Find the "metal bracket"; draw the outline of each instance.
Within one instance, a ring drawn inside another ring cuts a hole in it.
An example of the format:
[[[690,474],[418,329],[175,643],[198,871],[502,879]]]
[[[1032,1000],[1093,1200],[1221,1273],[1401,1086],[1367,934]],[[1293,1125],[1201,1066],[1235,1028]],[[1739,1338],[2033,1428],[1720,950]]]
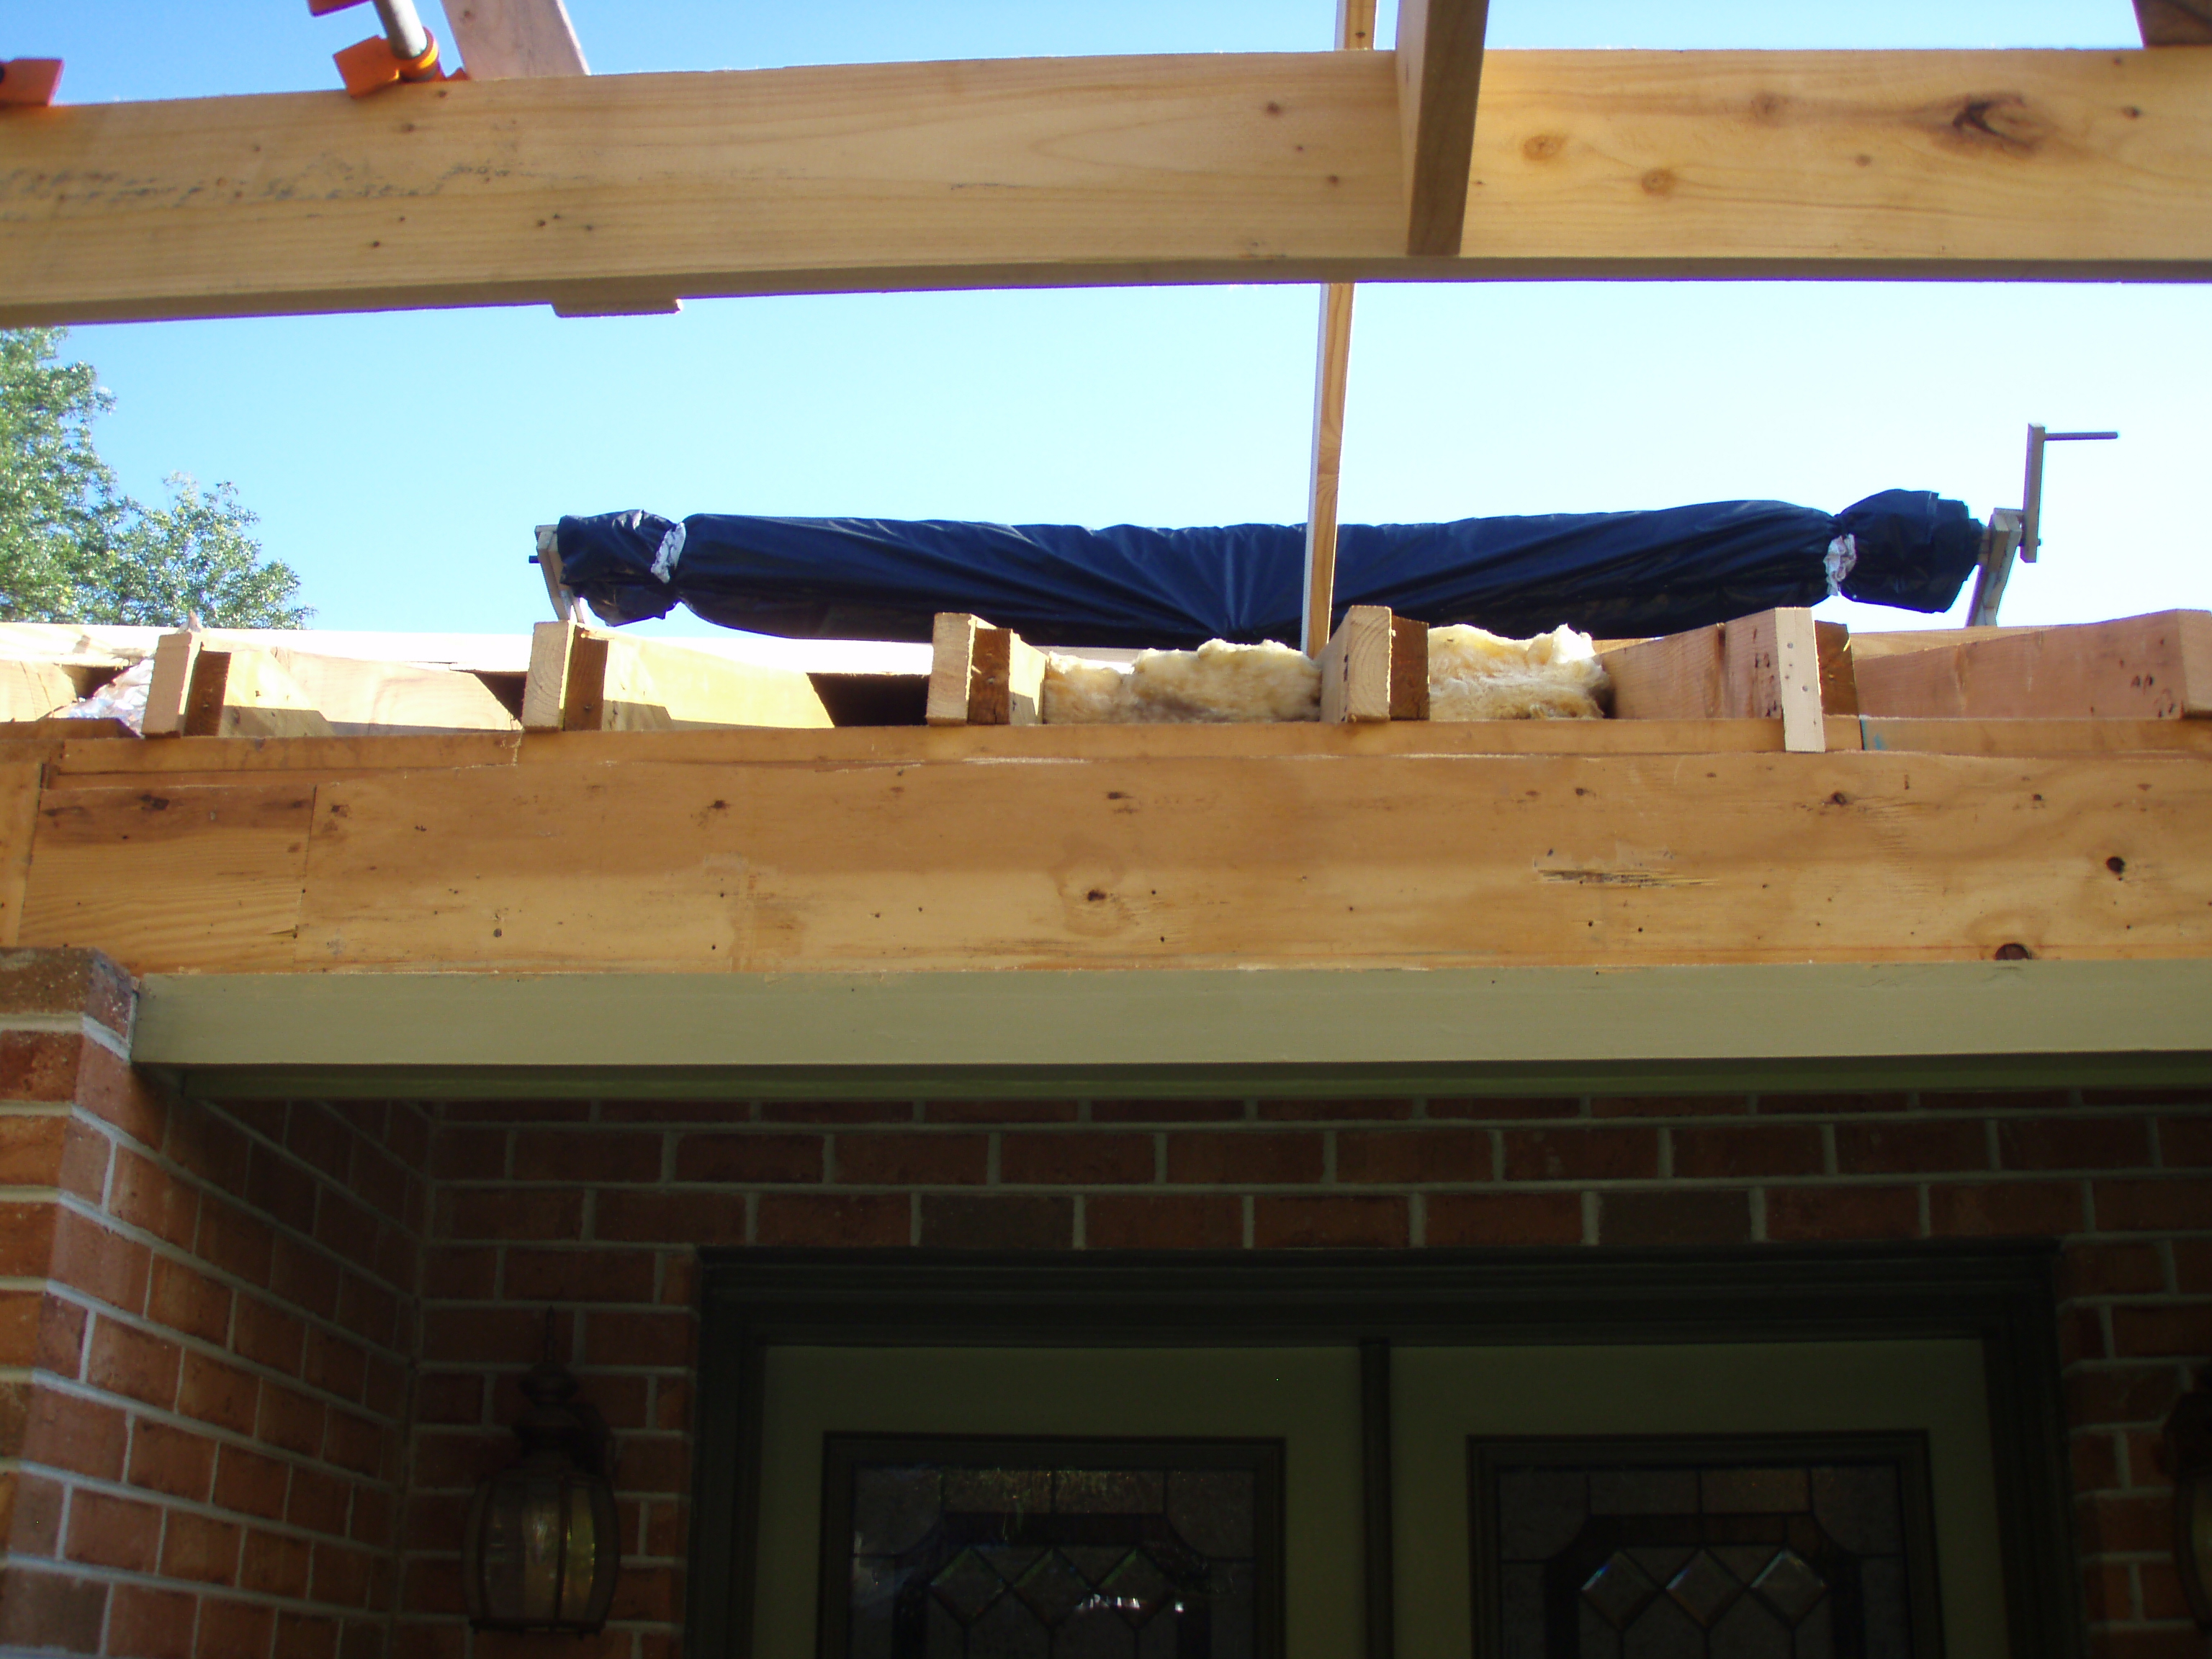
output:
[[[2054,442],[2117,440],[2118,431],[2051,432],[2039,424],[2028,425],[2022,507],[1993,509],[1985,531],[1976,586],[1969,611],[1968,626],[1994,626],[2015,552],[2020,562],[2036,563],[2039,551],[2045,445]]]

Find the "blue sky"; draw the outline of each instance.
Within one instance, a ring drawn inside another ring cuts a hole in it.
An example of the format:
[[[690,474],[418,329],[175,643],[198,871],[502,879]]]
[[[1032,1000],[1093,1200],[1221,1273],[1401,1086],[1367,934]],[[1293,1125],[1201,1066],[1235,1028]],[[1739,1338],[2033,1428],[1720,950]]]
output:
[[[131,490],[153,496],[168,471],[234,482],[325,627],[519,631],[549,613],[528,554],[530,526],[562,514],[623,508],[1176,525],[1303,517],[1310,416],[1315,289],[1248,287],[692,301],[679,317],[560,320],[542,308],[82,327],[70,338],[119,400],[100,439]],[[2201,483],[2211,427],[2212,313],[2202,289],[2146,285],[1656,284],[1365,285],[1358,301],[1342,488],[1347,521],[1638,507],[1747,495],[1837,507],[1886,486],[1933,488],[1986,510],[2018,502],[2024,424],[2119,428],[2123,441],[2052,453],[2042,565],[2014,575],[2005,620],[2063,623],[2212,601],[2212,534]],[[1333,0],[568,0],[594,71],[729,68],[900,58],[1322,48],[1332,35]],[[1782,47],[2111,46],[2136,40],[2128,0],[1859,0],[1849,8],[1711,0],[1492,0],[1497,46]],[[0,56],[63,56],[67,102],[334,88],[330,53],[374,27],[368,9],[315,21],[300,0],[225,9],[223,31],[172,0],[19,0],[0,23]],[[1855,626],[1912,626],[1911,614],[1830,605]]]

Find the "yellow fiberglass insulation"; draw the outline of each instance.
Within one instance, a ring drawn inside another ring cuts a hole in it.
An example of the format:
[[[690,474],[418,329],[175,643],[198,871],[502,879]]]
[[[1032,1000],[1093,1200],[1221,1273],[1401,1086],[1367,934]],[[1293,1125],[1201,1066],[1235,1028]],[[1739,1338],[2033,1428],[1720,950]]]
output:
[[[1610,684],[1589,636],[1565,627],[1526,640],[1511,640],[1465,624],[1431,629],[1429,635],[1431,719],[1436,721],[1545,718],[1602,719],[1599,698]]]
[[[1192,651],[1146,651],[1127,668],[1055,655],[1049,657],[1043,685],[1042,712],[1045,723],[1164,723],[1310,721],[1318,719],[1319,680],[1317,665],[1302,653],[1279,643],[1233,644],[1216,640]]]
[[[1047,724],[1310,721],[1319,719],[1319,669],[1305,654],[1282,644],[1237,645],[1213,640],[1194,651],[1146,652],[1127,667],[1061,655],[1049,655],[1042,690],[1042,716]],[[1528,641],[1513,641],[1463,625],[1431,629],[1430,636],[1431,718],[1440,720],[1602,717],[1597,697],[1607,683],[1588,637],[1564,628]]]

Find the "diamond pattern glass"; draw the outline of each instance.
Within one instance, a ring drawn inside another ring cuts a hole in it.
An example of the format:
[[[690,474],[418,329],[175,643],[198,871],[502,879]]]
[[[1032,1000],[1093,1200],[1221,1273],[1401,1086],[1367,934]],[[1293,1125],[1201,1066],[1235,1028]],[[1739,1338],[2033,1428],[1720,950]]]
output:
[[[825,1449],[825,1487],[832,1514],[823,1568],[826,1581],[852,1586],[845,1606],[823,1621],[823,1659],[1279,1659],[1281,1443],[1021,1442],[830,1436]]]
[[[1617,1551],[1582,1585],[1581,1596],[1616,1631],[1626,1629],[1658,1593],[1658,1588],[1627,1554]]]
[[[1932,1659],[1932,1559],[1910,1540],[1927,1537],[1924,1441],[1913,1437],[1802,1436],[1470,1443],[1470,1464],[1481,1582],[1489,1584],[1479,1656],[1525,1659]],[[1908,1515],[1908,1493],[1923,1509]]]

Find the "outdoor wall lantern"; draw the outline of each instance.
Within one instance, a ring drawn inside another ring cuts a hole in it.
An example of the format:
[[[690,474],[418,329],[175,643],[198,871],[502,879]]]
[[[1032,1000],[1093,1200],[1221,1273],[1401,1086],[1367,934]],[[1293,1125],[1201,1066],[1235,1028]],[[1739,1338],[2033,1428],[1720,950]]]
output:
[[[2190,1609],[2200,1627],[2212,1629],[2212,1371],[2208,1371],[2193,1390],[2179,1399],[2164,1428],[2164,1443],[2167,1469],[2174,1481],[2174,1539],[2176,1564]]]
[[[611,1437],[597,1409],[574,1398],[579,1384],[554,1358],[553,1317],[549,1309],[544,1357],[520,1379],[530,1405],[514,1425],[524,1453],[514,1465],[479,1484],[471,1504],[463,1545],[464,1590],[471,1624],[478,1629],[597,1633],[605,1621],[619,1565],[618,1524],[610,1476]]]

